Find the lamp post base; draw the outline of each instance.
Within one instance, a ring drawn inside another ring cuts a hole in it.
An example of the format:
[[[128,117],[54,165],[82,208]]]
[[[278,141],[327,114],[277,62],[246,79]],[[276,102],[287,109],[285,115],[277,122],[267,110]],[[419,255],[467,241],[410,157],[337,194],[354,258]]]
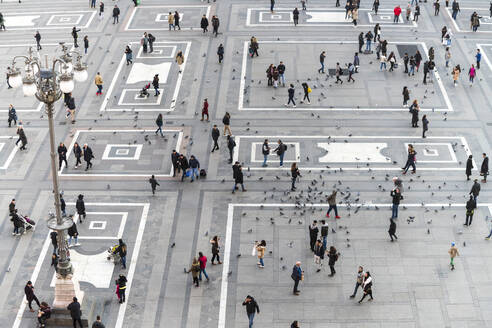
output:
[[[70,274],[64,277],[58,274],[57,275],[55,285],[55,298],[53,304],[53,308],[58,309],[66,309],[69,304],[73,301],[73,297],[76,297],[74,283]]]

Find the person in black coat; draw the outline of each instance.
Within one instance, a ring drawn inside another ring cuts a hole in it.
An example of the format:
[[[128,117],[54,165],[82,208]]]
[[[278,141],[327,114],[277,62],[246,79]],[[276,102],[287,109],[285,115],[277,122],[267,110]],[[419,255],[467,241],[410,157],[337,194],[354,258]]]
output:
[[[81,310],[81,306],[76,297],[73,297],[73,302],[69,304],[67,308],[70,312],[71,317],[73,322],[73,327],[76,328],[76,323],[78,323],[79,324],[81,328],[83,327],[81,319],[82,312]]]
[[[469,181],[472,174],[473,164],[473,159],[472,161],[473,156],[471,155],[469,155],[466,165],[466,169],[465,173],[467,177],[467,181]]]
[[[65,145],[61,142],[57,150],[58,154],[59,162],[59,170],[61,170],[62,163],[65,162],[65,166],[68,167],[67,158],[66,160],[67,149]]]
[[[32,308],[32,301],[35,301],[38,306],[39,307],[40,307],[40,303],[38,299],[34,293],[34,288],[31,281],[28,281],[24,289],[26,298],[27,302],[28,300],[28,305],[31,313],[35,311]]]
[[[179,157],[178,161],[180,169],[181,169],[182,173],[181,181],[183,181],[187,171],[189,167],[189,164],[187,158],[182,154],[180,154]]]
[[[229,152],[230,157],[228,161],[229,164],[231,164],[233,160],[233,155],[234,149],[236,146],[236,144],[234,139],[235,138],[230,135],[228,135],[227,138],[227,145]]]
[[[396,240],[398,239],[395,233],[396,233],[396,224],[394,220],[395,219],[390,218],[390,224],[388,232],[390,236],[392,242],[394,241],[393,236]]]
[[[209,22],[206,16],[207,15],[203,15],[201,19],[201,21],[200,25],[203,30],[203,33],[208,32],[208,28]]]
[[[92,165],[91,160],[94,158],[92,150],[87,144],[84,144],[83,149],[83,153],[84,161],[86,161],[86,167],[85,171],[86,171],[90,168],[92,168]]]
[[[173,177],[174,177],[177,175],[175,174],[180,172],[179,159],[180,154],[175,150],[174,149],[171,155],[171,157],[173,168]]]
[[[466,218],[464,226],[470,226],[472,223],[473,216],[474,212],[474,210],[477,206],[473,196],[471,194],[470,197],[466,204]]]
[[[486,184],[487,176],[489,173],[489,169],[488,164],[489,160],[486,154],[487,153],[483,153],[483,161],[481,165],[481,168],[480,175],[484,176],[483,177],[482,182]]]
[[[79,219],[79,222],[82,223],[82,217],[85,221],[86,217],[86,213],[85,204],[83,197],[85,197],[81,194],[79,194],[76,203],[76,208]]]
[[[215,150],[219,150],[219,147],[218,140],[220,136],[220,131],[217,126],[218,125],[214,125],[212,129],[211,134],[214,144],[213,149],[211,150],[212,154]]]
[[[155,178],[155,177],[153,174],[149,180],[149,184],[150,183],[153,195],[155,195],[156,186],[160,186],[160,185]]]
[[[236,161],[234,165],[232,167],[233,171],[234,185],[232,192],[234,195],[236,188],[237,190],[237,184],[240,184],[243,192],[246,191],[244,187],[243,180],[243,176],[242,167],[238,161]]]
[[[82,150],[77,142],[74,145],[73,151],[75,156],[76,160],[75,168],[77,168],[82,164],[81,161],[82,154]]]
[[[248,294],[245,300],[241,305],[246,306],[246,310],[249,321],[249,327],[252,327],[255,314],[255,312],[259,314],[260,312],[259,306],[253,297],[249,295]]]
[[[314,253],[314,247],[316,243],[317,238],[319,231],[319,230],[317,226],[317,220],[314,220],[312,224],[309,227],[310,246],[311,249]]]

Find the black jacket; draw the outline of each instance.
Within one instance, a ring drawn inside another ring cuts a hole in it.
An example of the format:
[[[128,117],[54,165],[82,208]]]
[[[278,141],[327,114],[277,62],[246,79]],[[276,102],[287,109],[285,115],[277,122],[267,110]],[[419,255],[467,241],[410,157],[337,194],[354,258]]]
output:
[[[241,304],[244,306],[246,306],[246,310],[247,314],[255,313],[255,310],[258,314],[260,311],[259,306],[253,297],[249,297],[251,301],[247,302],[245,301]]]
[[[71,302],[67,308],[70,312],[71,317],[74,319],[80,319],[82,313],[80,307],[80,303],[78,302]]]
[[[218,140],[219,136],[220,136],[220,132],[218,128],[213,128],[211,133],[212,135],[212,139],[214,140]]]

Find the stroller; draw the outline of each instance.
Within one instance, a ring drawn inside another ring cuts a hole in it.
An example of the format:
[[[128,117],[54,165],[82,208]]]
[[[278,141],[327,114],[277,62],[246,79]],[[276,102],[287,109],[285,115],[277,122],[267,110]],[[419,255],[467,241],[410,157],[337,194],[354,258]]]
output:
[[[141,98],[148,98],[150,94],[149,95],[148,89],[149,89],[151,84],[149,83],[145,85],[140,92],[138,97]]]
[[[117,244],[108,249],[108,253],[107,260],[110,261],[112,260],[114,264],[117,264],[121,262],[121,259],[118,251],[119,245]]]
[[[21,220],[22,221],[23,221],[25,233],[26,232],[30,230],[33,231],[35,230],[35,225],[36,225],[35,221],[31,219],[27,216],[22,215],[18,215]]]

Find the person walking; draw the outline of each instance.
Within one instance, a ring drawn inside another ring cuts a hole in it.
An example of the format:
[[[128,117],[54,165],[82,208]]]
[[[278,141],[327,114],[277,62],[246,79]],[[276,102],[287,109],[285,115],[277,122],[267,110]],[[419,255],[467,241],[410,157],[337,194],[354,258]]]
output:
[[[278,145],[276,149],[274,151],[279,157],[279,166],[282,167],[283,165],[283,161],[285,153],[287,149],[287,147],[285,144],[284,145],[280,139],[277,141]]]
[[[411,123],[413,128],[417,128],[418,126],[419,117],[420,107],[417,100],[415,99],[409,109],[409,111],[412,115]]]
[[[199,281],[202,281],[202,272],[208,282],[210,280],[207,274],[206,269],[207,261],[207,257],[201,252],[199,252],[199,257],[198,259],[200,263],[200,270],[199,277]]]
[[[408,107],[408,102],[410,99],[410,91],[409,91],[407,86],[404,86],[403,89],[402,93],[403,97],[403,107]]]
[[[464,225],[465,226],[470,226],[472,223],[473,218],[474,210],[477,206],[475,201],[473,195],[470,195],[470,197],[466,204],[466,219]]]
[[[349,296],[351,297],[349,298],[355,298],[357,292],[359,287],[363,285],[364,281],[364,278],[365,274],[362,266],[359,266],[358,269],[357,275],[356,282],[353,294]]]
[[[227,145],[229,152],[229,158],[228,163],[231,164],[233,160],[233,157],[234,149],[236,146],[236,144],[233,136],[229,135],[227,137]]]
[[[155,178],[155,175],[152,175],[150,179],[148,180],[151,186],[152,194],[155,195],[156,187],[156,186],[160,186],[160,185]]]
[[[221,43],[218,47],[217,52],[219,64],[222,63],[224,56],[224,48],[222,44]]]
[[[195,285],[195,287],[199,287],[199,279],[200,267],[200,263],[197,258],[198,257],[194,257],[193,260],[193,261],[187,273],[190,273],[191,271],[192,275],[193,282]]]
[[[393,218],[390,218],[390,224],[388,232],[391,239],[391,242],[395,241],[394,240],[395,238],[396,240],[398,239],[396,235],[396,223]],[[394,239],[393,238],[394,236]]]
[[[402,174],[406,174],[410,166],[412,166],[413,169],[411,173],[414,174],[416,173],[416,166],[415,164],[416,160],[416,156],[417,152],[414,149],[413,145],[409,144],[408,147],[408,152],[407,161],[404,167],[402,168],[403,170]]]
[[[458,250],[456,246],[455,247],[455,242],[452,242],[451,245],[450,250],[449,248],[448,252],[450,256],[450,262],[451,270],[453,270],[455,269],[454,260],[456,257],[460,255]]]
[[[264,240],[260,241],[262,242],[257,242],[255,247],[256,247],[257,256],[258,258],[258,262],[257,264],[259,268],[264,268],[264,257],[266,249],[266,241]]]
[[[61,142],[59,145],[57,150],[59,162],[59,170],[61,170],[62,164],[64,162],[66,167],[68,168],[67,157],[66,159],[67,150],[66,146]]]
[[[319,230],[317,226],[317,220],[313,220],[312,224],[310,225],[309,226],[310,247],[311,251],[315,252],[314,251],[314,247],[316,243]]]
[[[218,30],[219,28],[220,22],[217,16],[214,15],[211,20],[213,29],[213,33],[216,38],[218,34]]]
[[[230,137],[231,135],[232,137],[232,132],[230,126],[230,117],[231,117],[229,113],[227,112],[226,112],[223,118],[222,122],[224,125],[224,130],[223,134],[226,135],[226,131]]]
[[[214,125],[211,132],[212,139],[214,143],[213,147],[211,151],[212,153],[216,150],[219,150],[219,147],[218,140],[220,136],[220,132],[217,126],[218,125]]]
[[[25,294],[28,304],[30,312],[34,312],[34,310],[32,308],[32,302],[35,301],[39,308],[40,307],[41,307],[40,303],[34,292],[34,287],[31,281],[28,281],[24,289]]]
[[[481,189],[481,185],[478,183],[478,179],[476,179],[475,178],[474,183],[469,193],[469,195],[473,196],[475,202],[477,202],[477,199],[479,195]]]
[[[453,74],[453,84],[456,88],[458,81],[461,71],[460,66],[458,65],[453,68],[452,76]]]
[[[428,120],[426,115],[423,115],[422,120],[422,138],[426,138],[425,134],[428,129],[429,120]]]
[[[40,46],[41,36],[39,32],[40,31],[36,31],[36,33],[34,37],[36,41],[37,49],[38,51],[42,49],[41,44]]]
[[[155,132],[156,136],[158,132],[160,133],[161,137],[164,137],[162,129],[163,123],[163,117],[161,113],[159,113],[157,118],[155,122],[156,122],[157,128]]]
[[[168,17],[168,22],[169,30],[170,32],[172,28],[173,29],[175,30],[175,23],[174,25],[175,19],[175,15],[172,14],[172,12],[169,12]]]
[[[96,317],[96,321],[94,321],[93,325],[92,323],[92,328],[105,328],[105,325],[102,323],[100,315],[97,315]]]
[[[457,0],[454,0],[452,4],[452,17],[455,21],[457,17],[457,16],[460,11],[460,9],[459,4]]]
[[[127,279],[125,275],[121,274],[120,274],[118,279],[117,280],[117,287],[119,299],[119,302],[120,304],[125,302],[126,301],[126,297]]]
[[[76,209],[80,224],[81,222],[82,224],[82,219],[86,220],[86,211],[85,207],[84,196],[81,194],[79,194],[76,203]]]
[[[210,241],[211,245],[211,249],[212,255],[211,264],[213,265],[217,264],[214,262],[216,258],[219,265],[223,263],[220,260],[219,252],[220,248],[219,243],[220,238],[216,235]]]
[[[200,26],[202,28],[203,32],[204,33],[208,32],[208,28],[209,22],[206,16],[207,15],[203,15],[201,19]]]
[[[155,92],[155,95],[153,96],[157,97],[160,93],[159,88],[159,74],[155,74],[153,78],[152,84],[154,88]]]
[[[102,95],[103,81],[102,77],[99,72],[98,71],[95,77],[95,81],[94,81],[97,88],[96,96],[101,95]]]
[[[66,308],[70,311],[70,315],[72,319],[73,325],[74,328],[76,328],[76,323],[78,323],[79,324],[81,328],[83,327],[81,317],[82,312],[81,311],[81,306],[76,297],[73,297],[73,301]]]
[[[337,192],[336,190],[333,190],[331,194],[327,199],[329,206],[329,207],[326,213],[326,217],[329,218],[331,210],[333,209],[335,213],[335,217],[336,219],[340,219],[340,216],[338,215],[336,198]]]
[[[132,64],[132,56],[133,58],[131,47],[130,49],[130,45],[127,45],[125,49],[125,54],[127,67],[130,64]]]
[[[78,29],[75,27],[73,27],[71,34],[72,34],[74,46],[76,49],[78,46],[77,42],[78,36],[78,32],[80,32],[80,29]]]
[[[249,322],[249,326],[247,327],[252,328],[253,324],[255,313],[260,313],[260,311],[259,307],[257,303],[253,297],[249,295],[248,294],[246,298],[241,305],[246,306],[246,311],[248,318]],[[273,0],[272,0],[272,4],[273,2]],[[273,4],[272,7],[273,9]]]
[[[209,99],[205,98],[203,104],[201,114],[201,121],[204,121],[204,117],[206,116],[206,121],[209,122],[209,114],[208,110],[209,106],[208,100]]]
[[[184,177],[186,176],[189,166],[188,160],[184,154],[180,154],[179,157],[178,161],[180,170],[182,171],[182,174],[181,181],[184,181]]]
[[[180,16],[178,12],[179,11],[175,11],[174,16],[174,30],[175,30],[177,26],[178,30],[181,30],[180,23]]]
[[[75,169],[76,169],[80,166],[78,165],[82,165],[81,159],[82,155],[82,150],[77,142],[74,145],[73,151],[76,159]]]
[[[233,171],[234,185],[232,192],[232,194],[234,194],[238,184],[240,184],[242,188],[242,191],[245,192],[246,190],[244,187],[243,180],[243,176],[242,167],[238,161],[236,161],[234,165],[232,167]]]
[[[328,253],[329,261],[329,265],[331,273],[328,275],[331,277],[333,277],[336,273],[334,266],[339,257],[339,254],[334,246],[330,246],[329,252]]]
[[[86,171],[90,168],[92,168],[92,165],[91,160],[94,158],[92,150],[87,144],[84,144],[83,149],[83,153],[84,161],[86,161],[86,167],[85,171]]]
[[[364,299],[368,294],[370,297],[369,301],[371,301],[373,300],[372,291],[372,277],[369,271],[368,270],[365,274],[364,278],[363,287],[363,296],[359,302],[357,303],[361,304]]]
[[[318,73],[322,73],[323,74],[325,73],[324,68],[324,63],[326,56],[326,52],[324,51],[323,50],[319,57],[320,64],[321,66],[319,70],[318,68]]]
[[[292,11],[294,26],[297,26],[299,22],[299,11],[297,7],[293,10],[293,13]]]
[[[403,198],[403,196],[402,196],[399,188],[394,188],[390,193],[391,198],[392,196],[392,214],[391,219],[397,218],[398,216],[398,209],[400,202]]]
[[[470,88],[473,85],[474,79],[476,75],[476,70],[474,64],[472,64],[470,68],[468,74],[469,74]]]
[[[292,163],[291,168],[291,174],[292,180],[291,191],[295,191],[296,189],[295,184],[298,177],[302,177],[296,163]]]
[[[196,179],[199,179],[200,173],[199,175],[200,168],[200,164],[198,160],[196,159],[194,155],[191,155],[189,161],[189,165],[191,173],[190,175],[191,177],[191,184],[194,180],[196,175]]]
[[[488,167],[489,160],[485,152],[482,154],[483,158],[483,162],[482,160],[480,175],[484,177],[483,178],[481,181],[482,183],[486,183],[487,181],[487,176],[489,173],[489,165]]]
[[[88,52],[89,44],[89,40],[87,35],[83,37],[85,38],[83,40],[84,44],[84,53],[87,54]]]
[[[294,98],[295,92],[294,85],[292,84],[290,84],[290,86],[288,90],[288,101],[285,105],[287,108],[292,101],[293,107],[294,108],[296,108],[296,106]]]
[[[113,24],[118,23],[119,23],[119,20],[120,10],[116,4],[113,9]]]
[[[17,117],[16,110],[12,104],[9,105],[8,114],[8,123],[10,128],[11,126],[12,120],[14,123],[14,127],[17,123]]]
[[[291,277],[294,281],[293,293],[294,295],[298,295],[300,294],[300,290],[298,290],[299,282],[303,280],[304,278],[304,273],[301,267],[301,262],[299,261],[297,261],[293,268],[292,272]]]
[[[473,156],[471,155],[470,154],[467,160],[465,173],[467,177],[467,181],[469,181],[472,174],[473,164]]]

